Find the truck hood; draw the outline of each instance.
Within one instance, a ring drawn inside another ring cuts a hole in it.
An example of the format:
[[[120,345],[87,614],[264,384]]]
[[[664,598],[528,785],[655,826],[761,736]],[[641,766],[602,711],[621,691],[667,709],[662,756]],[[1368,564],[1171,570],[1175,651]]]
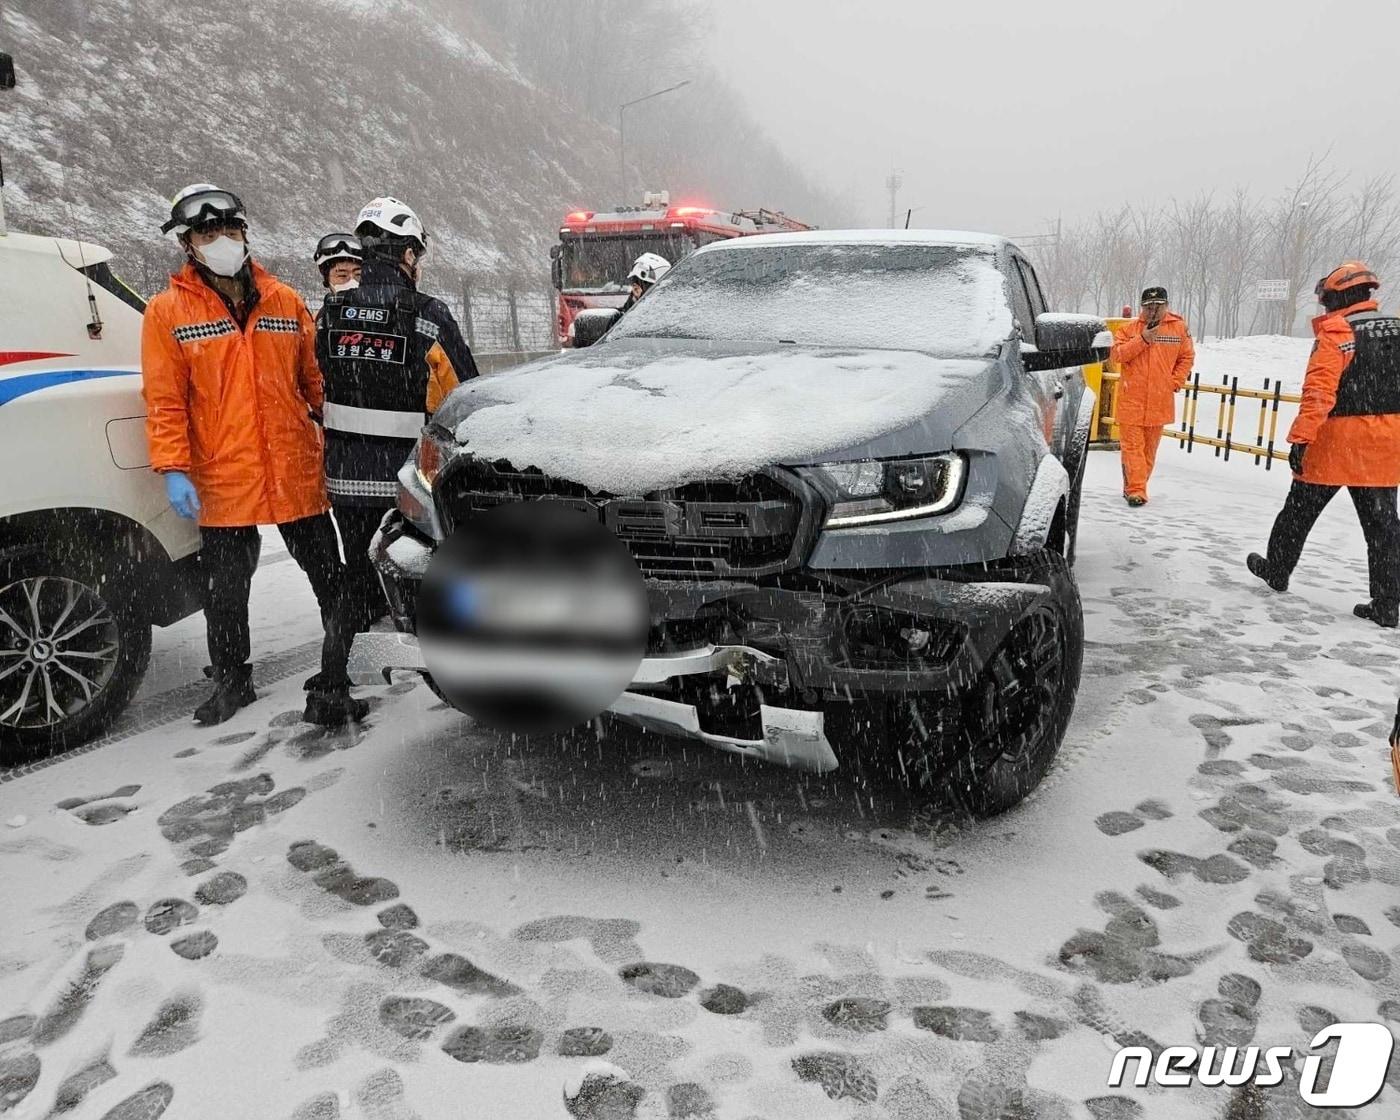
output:
[[[641,494],[704,479],[734,478],[765,467],[890,455],[933,453],[951,448],[953,432],[984,404],[999,384],[995,358],[947,359],[910,351],[721,345],[693,340],[629,339],[607,342],[474,380],[456,388],[435,415],[434,424],[452,431],[462,448],[485,460],[502,460],[613,494]]]

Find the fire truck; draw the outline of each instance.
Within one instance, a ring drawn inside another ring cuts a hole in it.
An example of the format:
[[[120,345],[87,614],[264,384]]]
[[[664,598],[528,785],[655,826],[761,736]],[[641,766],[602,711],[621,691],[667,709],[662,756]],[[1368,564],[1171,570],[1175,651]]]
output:
[[[697,248],[719,239],[815,228],[778,212],[764,209],[728,212],[698,205],[671,205],[668,192],[646,193],[641,206],[620,208],[609,212],[579,210],[568,213],[561,224],[559,244],[552,247],[552,284],[559,293],[556,323],[558,345],[570,346],[570,328],[575,315],[585,308],[620,308],[628,296],[626,277],[637,257],[649,251],[660,255],[674,264]]]

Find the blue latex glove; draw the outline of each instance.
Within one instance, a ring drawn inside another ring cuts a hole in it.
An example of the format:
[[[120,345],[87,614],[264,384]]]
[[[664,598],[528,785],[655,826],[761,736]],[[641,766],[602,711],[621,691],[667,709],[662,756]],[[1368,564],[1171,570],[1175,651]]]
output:
[[[176,471],[171,471],[164,474],[165,483],[168,501],[179,516],[186,519],[195,519],[200,509],[200,502],[195,487],[186,474]]]

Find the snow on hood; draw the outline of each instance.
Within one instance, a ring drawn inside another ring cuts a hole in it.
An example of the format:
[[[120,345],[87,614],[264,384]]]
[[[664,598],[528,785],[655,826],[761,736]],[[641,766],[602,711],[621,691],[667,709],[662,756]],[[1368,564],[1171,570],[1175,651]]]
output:
[[[519,469],[531,468],[611,494],[640,494],[706,478],[733,478],[770,465],[807,461],[909,426],[972,384],[989,366],[988,360],[940,359],[908,351],[791,349],[733,353],[667,352],[621,343],[466,383],[453,393],[440,418],[471,453],[486,460],[505,459]]]

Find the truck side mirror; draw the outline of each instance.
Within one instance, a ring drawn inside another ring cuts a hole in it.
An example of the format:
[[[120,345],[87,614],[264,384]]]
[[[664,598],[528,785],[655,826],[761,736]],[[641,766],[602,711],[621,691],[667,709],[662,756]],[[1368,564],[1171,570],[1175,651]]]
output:
[[[16,77],[12,55],[6,53],[0,53],[0,89],[11,89],[15,87]]]
[[[1022,363],[1027,372],[1065,368],[1105,361],[1112,344],[1112,339],[1102,319],[1094,316],[1075,314],[1040,314],[1035,318],[1035,346],[1023,345],[1021,351]]]
[[[551,250],[551,283],[556,290],[563,290],[563,270],[562,257],[558,246],[554,246]]]
[[[574,318],[571,325],[572,341],[575,348],[591,346],[602,338],[623,315],[619,310],[610,308],[593,308],[580,311]]]

